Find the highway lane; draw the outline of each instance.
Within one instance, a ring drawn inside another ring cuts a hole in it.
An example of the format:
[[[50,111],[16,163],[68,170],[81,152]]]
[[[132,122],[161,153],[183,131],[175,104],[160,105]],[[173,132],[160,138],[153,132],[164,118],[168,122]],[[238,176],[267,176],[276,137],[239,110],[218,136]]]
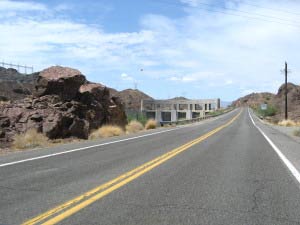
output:
[[[111,193],[63,220],[61,224],[300,224],[300,198],[299,185],[264,138],[253,125],[246,109],[242,114],[231,124],[190,147],[142,175],[113,191]],[[237,112],[233,112],[216,120],[153,136],[72,153],[18,164],[0,168],[1,180],[0,224],[17,224],[46,211],[51,208],[77,196],[179,146],[191,141],[228,122]]]
[[[170,150],[196,138],[200,135],[205,133],[225,122],[238,112],[232,112],[215,120],[202,122],[196,125],[189,126],[168,132],[146,137],[93,148],[71,153],[17,164],[0,168],[0,192],[1,196],[0,203],[0,224],[18,224],[57,205],[91,189],[92,188],[112,179],[123,173],[132,169]],[[8,155],[1,158],[1,165],[12,162],[45,155],[79,148],[97,144],[97,142],[90,142],[62,146],[44,151],[40,150]],[[124,137],[98,141],[99,143],[108,142],[124,139]],[[158,131],[149,131],[152,133]],[[134,136],[139,136],[142,134],[138,134]]]

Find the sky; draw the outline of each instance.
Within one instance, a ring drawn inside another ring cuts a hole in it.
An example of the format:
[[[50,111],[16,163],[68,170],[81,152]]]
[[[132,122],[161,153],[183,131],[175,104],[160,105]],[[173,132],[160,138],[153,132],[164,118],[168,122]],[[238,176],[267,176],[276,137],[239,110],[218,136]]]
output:
[[[118,90],[136,87],[155,98],[163,99],[181,96],[193,99],[206,98],[220,98],[224,101],[231,101],[249,93],[266,91],[276,93],[279,87],[284,81],[282,70],[286,60],[290,69],[289,81],[300,84],[300,1],[296,0],[149,0],[47,0],[16,1],[10,0],[0,0],[0,61],[32,66],[37,72],[55,64],[79,69],[91,82],[98,82]]]

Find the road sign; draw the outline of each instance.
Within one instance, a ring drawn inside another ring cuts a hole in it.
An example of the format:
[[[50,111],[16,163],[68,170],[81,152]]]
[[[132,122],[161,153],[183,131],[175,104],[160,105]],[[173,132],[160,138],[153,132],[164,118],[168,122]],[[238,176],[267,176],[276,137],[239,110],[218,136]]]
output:
[[[267,104],[261,104],[260,108],[261,106],[261,110],[267,110]]]

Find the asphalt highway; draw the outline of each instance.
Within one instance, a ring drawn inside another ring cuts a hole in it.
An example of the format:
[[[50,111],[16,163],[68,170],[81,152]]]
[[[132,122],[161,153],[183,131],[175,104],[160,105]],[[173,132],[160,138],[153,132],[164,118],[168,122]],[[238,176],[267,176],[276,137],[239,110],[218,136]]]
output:
[[[128,136],[61,146],[48,149],[31,151],[1,156],[0,163],[0,225],[21,224],[173,224],[231,224],[266,224],[275,225],[300,224],[300,195],[299,182],[296,176],[277,154],[274,149],[253,123],[247,108],[239,109],[214,119],[176,128],[166,128]]]

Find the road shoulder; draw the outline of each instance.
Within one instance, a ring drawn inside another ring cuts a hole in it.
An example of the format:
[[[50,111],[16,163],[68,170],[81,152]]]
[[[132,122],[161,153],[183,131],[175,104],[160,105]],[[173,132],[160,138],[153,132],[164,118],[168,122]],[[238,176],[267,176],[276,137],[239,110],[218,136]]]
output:
[[[269,138],[280,150],[285,157],[289,160],[298,171],[300,171],[300,141],[293,137],[288,134],[281,129],[263,122],[251,111],[251,115],[253,119],[256,124]]]

